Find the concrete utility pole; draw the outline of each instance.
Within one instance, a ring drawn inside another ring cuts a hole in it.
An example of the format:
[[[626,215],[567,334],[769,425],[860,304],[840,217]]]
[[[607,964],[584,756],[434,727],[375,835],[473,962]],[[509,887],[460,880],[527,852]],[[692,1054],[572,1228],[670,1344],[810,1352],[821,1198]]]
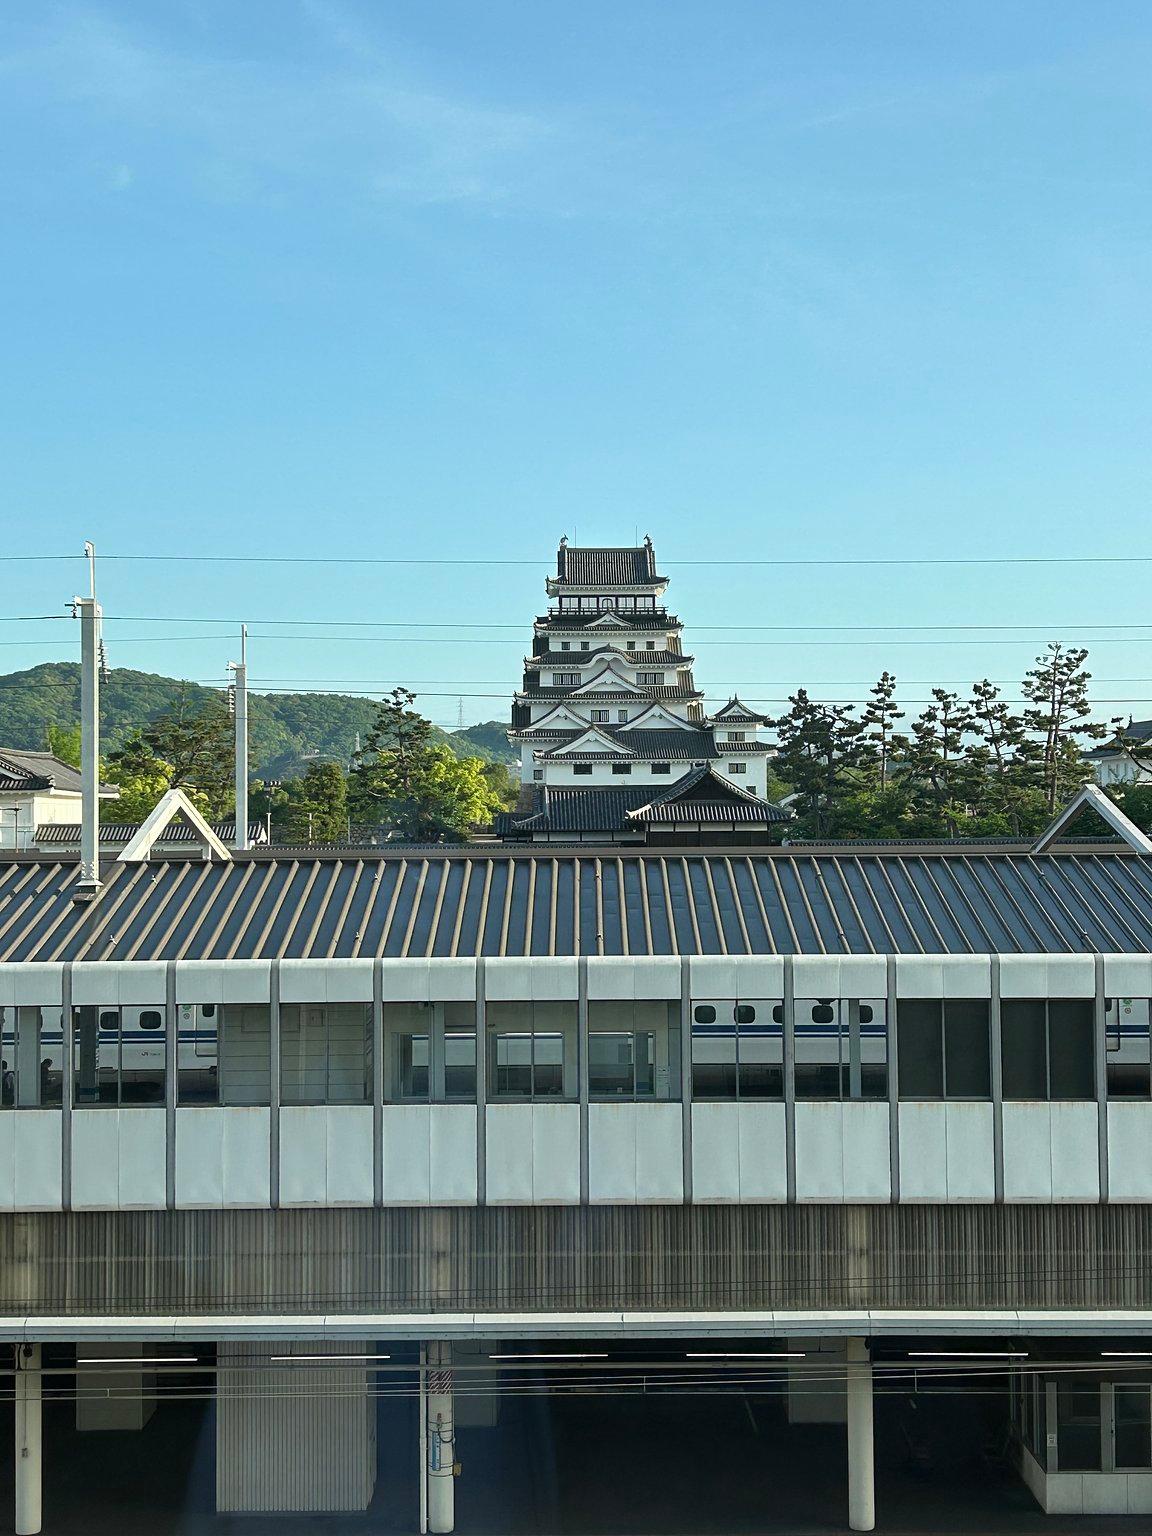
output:
[[[433,1341],[428,1346],[427,1395],[427,1507],[428,1529],[435,1536],[446,1536],[454,1530],[455,1437],[454,1433],[452,1351],[451,1342]]]
[[[242,624],[240,658],[239,663],[228,663],[233,674],[235,745],[235,828],[234,845],[238,851],[250,848],[248,822],[248,725],[246,656],[247,626]]]
[[[861,1338],[848,1338],[847,1343],[847,1420],[849,1499],[849,1524],[852,1531],[869,1532],[875,1528],[875,1516],[872,1365],[867,1341]]]
[[[42,1414],[41,1345],[18,1344],[16,1348],[15,1403],[15,1529],[17,1536],[37,1536],[42,1527]]]
[[[96,599],[94,545],[86,541],[84,548],[89,564],[90,592],[87,598],[73,598],[73,613],[81,620],[81,764],[82,798],[81,852],[78,894],[81,899],[92,899],[100,889],[99,846],[99,701],[102,611]]]

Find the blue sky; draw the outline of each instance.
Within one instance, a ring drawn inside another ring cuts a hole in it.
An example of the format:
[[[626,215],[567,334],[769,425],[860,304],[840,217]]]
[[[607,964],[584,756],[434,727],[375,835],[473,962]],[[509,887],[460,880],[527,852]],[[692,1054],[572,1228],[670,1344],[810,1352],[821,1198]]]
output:
[[[1148,530],[1152,301],[1152,10],[1142,1],[704,1],[248,0],[10,6],[0,24],[0,554],[73,554],[89,536],[104,553],[511,559],[522,566],[247,565],[103,561],[99,583],[109,620],[111,663],[222,680],[232,619],[251,618],[254,683],[379,687],[410,681],[439,721],[503,715],[558,535],[611,544],[652,533],[710,696],[782,697],[794,685],[852,698],[887,664],[919,699],[930,679],[1017,678],[1046,638],[1095,638],[1092,662],[1106,714],[1151,712],[1152,631],[1105,631],[1144,618]],[[80,563],[3,562],[3,615],[58,611],[83,579]],[[1027,555],[1120,555],[1122,564],[981,567],[773,566],[774,560]],[[76,654],[74,631],[51,623],[0,625],[0,671]],[[1033,625],[998,638],[837,635],[800,626],[953,624]],[[488,631],[333,630],[335,620],[516,625]],[[743,644],[725,625],[796,626]]]

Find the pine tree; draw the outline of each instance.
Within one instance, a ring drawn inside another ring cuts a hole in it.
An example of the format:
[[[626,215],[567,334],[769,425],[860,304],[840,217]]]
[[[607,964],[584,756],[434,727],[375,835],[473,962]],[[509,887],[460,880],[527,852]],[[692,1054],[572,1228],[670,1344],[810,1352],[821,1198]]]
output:
[[[1091,707],[1086,693],[1091,675],[1084,667],[1088,654],[1086,649],[1065,649],[1061,644],[1052,642],[1025,677],[1021,691],[1032,706],[1023,712],[1023,723],[1036,739],[1030,745],[1036,761],[1047,808],[1051,814],[1070,797],[1073,791],[1088,780],[1091,771],[1082,759],[1082,741],[1100,739],[1109,733],[1106,725],[1090,722]]]
[[[912,723],[911,736],[905,747],[907,771],[916,788],[922,830],[929,836],[945,832],[950,838],[957,835],[960,821],[969,814],[972,783],[971,765],[966,756],[965,738],[972,728],[972,717],[966,704],[954,693],[934,687],[931,691],[934,702]]]
[[[804,831],[813,836],[824,837],[834,834],[838,798],[849,790],[849,775],[860,761],[859,740],[863,726],[851,716],[851,707],[813,702],[803,688],[790,698],[791,710],[775,722],[778,738],[778,751],[774,766],[782,779],[791,785],[798,799],[799,818]]]
[[[867,745],[867,751],[875,764],[880,789],[884,790],[888,783],[896,723],[904,718],[904,713],[893,703],[897,679],[885,669],[878,681],[870,690],[871,698],[861,717],[863,740]]]

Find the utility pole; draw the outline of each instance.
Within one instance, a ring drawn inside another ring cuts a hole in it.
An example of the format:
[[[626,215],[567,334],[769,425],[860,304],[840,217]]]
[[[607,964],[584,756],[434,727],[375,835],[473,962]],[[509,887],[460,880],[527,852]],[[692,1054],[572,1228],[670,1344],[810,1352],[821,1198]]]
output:
[[[84,548],[89,567],[89,594],[86,598],[76,597],[72,602],[73,615],[81,620],[81,769],[82,791],[81,857],[76,900],[93,900],[100,889],[99,840],[99,695],[102,649],[101,629],[102,611],[96,598],[94,545],[86,540]]]
[[[229,662],[229,669],[233,674],[235,746],[235,827],[234,846],[241,851],[249,849],[248,806],[248,726],[246,657],[247,625],[241,625],[240,662]]]

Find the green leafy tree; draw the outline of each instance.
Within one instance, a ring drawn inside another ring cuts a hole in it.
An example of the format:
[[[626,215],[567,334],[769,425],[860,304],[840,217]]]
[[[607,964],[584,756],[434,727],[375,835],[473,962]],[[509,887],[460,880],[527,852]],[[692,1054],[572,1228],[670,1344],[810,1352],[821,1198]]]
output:
[[[79,724],[71,725],[49,724],[45,732],[45,741],[46,749],[61,761],[76,769],[81,767],[81,728]]]
[[[502,807],[507,786],[496,786],[486,772],[486,765],[478,758],[457,758],[450,748],[435,741],[432,724],[411,707],[417,695],[399,687],[381,704],[377,721],[355,762],[349,779],[349,804],[354,822],[387,825],[409,840],[461,840],[475,826],[486,825]]]
[[[1031,752],[1037,763],[1047,809],[1051,814],[1092,776],[1082,757],[1084,742],[1101,739],[1109,733],[1106,725],[1092,722],[1088,691],[1091,674],[1084,668],[1088,653],[1086,649],[1067,648],[1052,642],[1025,677],[1021,690],[1031,706],[1024,711],[1023,722],[1032,735]]]
[[[806,834],[820,838],[835,835],[837,805],[841,796],[853,782],[851,776],[859,766],[861,724],[852,718],[850,707],[813,702],[803,688],[790,698],[791,710],[775,722],[779,746],[774,765],[782,778],[793,786],[799,823]]]
[[[887,787],[896,737],[896,724],[905,717],[894,701],[896,678],[885,670],[876,684],[869,690],[871,697],[861,716],[863,761],[874,769],[881,791]]]
[[[233,802],[233,725],[222,699],[212,699],[207,705],[192,702],[181,692],[173,706],[147,725],[129,735],[120,748],[109,754],[105,770],[106,780],[120,786],[121,798],[109,806],[109,820],[132,821],[140,819],[139,806],[146,805],[144,815],[169,788],[181,787],[206,814],[217,817],[229,813]]]
[[[934,835],[942,830],[950,837],[956,836],[961,822],[968,815],[972,797],[971,763],[965,757],[965,737],[971,728],[972,719],[967,707],[955,693],[934,687],[931,691],[934,702],[912,722],[910,739],[902,743],[907,778],[913,788],[913,830],[922,835]]]
[[[278,830],[290,841],[304,843],[334,842],[344,840],[348,833],[347,778],[338,763],[311,763],[302,778],[285,783],[281,814],[273,818]]]

